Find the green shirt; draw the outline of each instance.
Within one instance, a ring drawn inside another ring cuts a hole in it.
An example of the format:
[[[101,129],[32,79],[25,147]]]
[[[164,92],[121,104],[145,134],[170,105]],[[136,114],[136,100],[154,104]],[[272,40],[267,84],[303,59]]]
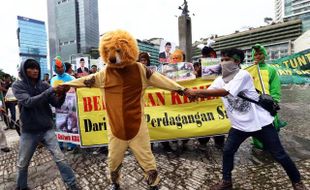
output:
[[[260,63],[259,66],[261,72],[267,72],[267,75],[263,75],[262,73],[263,80],[264,80],[268,81],[269,85],[270,86],[265,87],[266,92],[269,93],[276,102],[280,102],[281,98],[281,85],[279,77],[275,68],[269,65],[264,63]],[[269,78],[264,78],[264,77],[268,77]]]

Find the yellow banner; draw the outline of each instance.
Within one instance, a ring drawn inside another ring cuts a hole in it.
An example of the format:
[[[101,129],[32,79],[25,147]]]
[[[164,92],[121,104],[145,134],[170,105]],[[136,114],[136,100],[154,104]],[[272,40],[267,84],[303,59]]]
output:
[[[103,98],[101,89],[95,88],[78,88],[76,94],[77,92],[77,101],[79,124],[80,140],[81,146],[92,146],[104,144],[108,143],[107,136],[107,116],[104,106]]]
[[[230,123],[220,97],[201,98],[195,102],[190,102],[187,97],[181,96],[174,92],[167,91],[156,88],[150,88],[146,90],[144,98],[145,100],[145,118],[147,122],[151,138],[154,141],[175,139],[218,135],[227,133],[230,127]],[[108,143],[107,134],[108,121],[106,111],[104,105],[104,101],[101,90],[96,88],[79,88],[77,92],[79,126],[81,141],[81,146],[92,146],[106,144]],[[179,82],[179,84],[188,88],[205,89],[213,82],[201,79],[195,79],[195,80]],[[256,66],[251,66],[245,69],[248,70],[253,77],[256,88],[261,89]],[[265,81],[265,88],[269,83]]]
[[[254,84],[255,88],[261,92],[263,92],[262,89],[262,85],[259,78],[258,71],[258,66],[256,65],[252,65],[243,69],[247,70],[250,73],[253,79]],[[269,94],[269,81],[265,79],[269,79],[269,75],[268,70],[260,70],[260,74],[261,74],[264,86],[265,92],[267,94]]]
[[[165,140],[183,138],[218,135],[219,134],[227,133],[230,127],[230,123],[221,100],[219,97],[201,98],[195,102],[190,102],[186,97],[178,95],[177,93],[154,88],[151,88],[145,91],[145,118],[148,124],[150,135],[152,140]],[[107,137],[107,128],[108,122],[101,90],[94,88],[81,88],[77,90],[77,94],[79,126],[82,146],[91,146],[105,144],[108,142]],[[196,80],[180,82],[181,85],[190,88],[206,89],[210,85],[212,81],[208,81],[201,79],[196,79]]]
[[[227,118],[226,112],[220,98],[219,97],[201,98],[195,102],[190,102],[187,97],[181,96],[174,92],[165,91],[157,88],[148,89],[145,94],[145,100],[146,104],[145,109],[145,117],[149,127],[150,135],[152,140],[161,140],[196,137],[217,135],[225,133],[229,130],[230,124],[229,120]],[[180,82],[181,85],[188,88],[194,88],[205,89],[210,85],[212,81],[208,81],[201,79],[196,79],[196,80]]]

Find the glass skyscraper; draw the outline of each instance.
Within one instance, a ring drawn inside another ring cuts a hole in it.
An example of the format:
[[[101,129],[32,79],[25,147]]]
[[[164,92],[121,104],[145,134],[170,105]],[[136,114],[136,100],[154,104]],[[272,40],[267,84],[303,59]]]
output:
[[[41,78],[43,78],[44,73],[48,73],[47,58],[47,38],[46,34],[45,23],[42,21],[37,20],[24,17],[20,16],[17,16],[18,24],[17,34],[18,40],[19,51],[19,55],[22,61],[28,58],[32,58],[38,61],[40,65],[41,69]]]
[[[302,28],[303,32],[305,32],[310,29],[310,0],[275,0],[275,21],[283,21],[301,19],[302,21]]]
[[[47,0],[48,16],[49,44],[50,56],[50,60],[57,56],[61,56],[63,61],[71,62],[71,56],[79,54],[85,54],[89,52],[92,48],[97,48],[99,41],[99,31],[98,8],[98,0]]]
[[[139,52],[145,52],[149,53],[151,64],[152,65],[158,65],[159,63],[158,55],[159,53],[159,45],[154,44],[150,42],[145,41],[137,40],[139,49]]]

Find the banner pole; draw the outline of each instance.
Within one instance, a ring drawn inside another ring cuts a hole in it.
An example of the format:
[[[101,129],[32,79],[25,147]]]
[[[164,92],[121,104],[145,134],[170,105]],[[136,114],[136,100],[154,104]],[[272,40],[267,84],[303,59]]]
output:
[[[265,88],[262,78],[259,66],[258,64],[256,65],[257,69],[260,83],[262,87],[263,94],[267,94],[265,92]]]

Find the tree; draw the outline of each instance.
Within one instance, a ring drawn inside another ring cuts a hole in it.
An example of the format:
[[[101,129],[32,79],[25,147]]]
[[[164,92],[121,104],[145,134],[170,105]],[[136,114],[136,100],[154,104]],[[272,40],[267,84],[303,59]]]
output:
[[[6,73],[1,69],[0,70],[0,79],[4,78],[3,77],[3,75],[8,74]]]
[[[0,80],[2,80],[4,75],[8,74],[9,73],[5,73],[1,68],[0,70]],[[16,79],[14,76],[10,75],[11,78],[14,82]]]

